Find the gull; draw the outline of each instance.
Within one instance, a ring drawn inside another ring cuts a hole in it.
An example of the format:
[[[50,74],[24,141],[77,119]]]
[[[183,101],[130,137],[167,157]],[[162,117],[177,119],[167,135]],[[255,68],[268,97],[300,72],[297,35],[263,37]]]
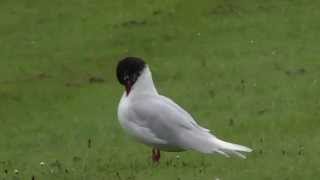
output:
[[[240,145],[227,142],[219,139],[207,129],[199,125],[189,113],[169,98],[159,94],[154,84],[149,66],[141,58],[135,57],[126,57],[118,62],[117,69],[117,78],[120,84],[124,86],[125,90],[121,98],[118,108],[118,117],[120,124],[126,133],[133,137],[137,141],[152,147],[152,162],[159,162],[160,158],[160,151],[176,152],[188,150],[192,150],[207,154],[219,153],[227,157],[231,155],[235,155],[245,159],[247,157],[241,153],[253,151],[250,148]]]

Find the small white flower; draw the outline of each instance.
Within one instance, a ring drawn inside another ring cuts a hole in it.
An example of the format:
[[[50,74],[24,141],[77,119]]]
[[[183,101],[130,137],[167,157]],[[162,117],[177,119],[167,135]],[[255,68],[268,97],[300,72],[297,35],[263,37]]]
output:
[[[178,155],[176,155],[176,159],[180,159],[180,156]]]
[[[40,164],[40,166],[44,166],[45,164],[45,162],[41,161]]]
[[[17,174],[20,172],[16,169],[14,169],[14,173]]]

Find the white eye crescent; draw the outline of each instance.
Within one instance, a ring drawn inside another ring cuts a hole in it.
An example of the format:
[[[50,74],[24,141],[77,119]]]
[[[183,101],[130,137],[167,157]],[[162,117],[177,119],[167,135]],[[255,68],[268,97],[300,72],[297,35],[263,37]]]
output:
[[[130,79],[129,75],[125,75],[123,79],[125,80],[123,81],[126,81]]]

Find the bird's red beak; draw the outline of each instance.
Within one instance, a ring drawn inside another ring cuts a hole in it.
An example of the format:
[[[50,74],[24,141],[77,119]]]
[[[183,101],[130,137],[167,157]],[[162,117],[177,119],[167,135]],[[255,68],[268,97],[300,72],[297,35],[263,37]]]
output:
[[[128,96],[131,90],[132,86],[132,82],[129,80],[127,81],[126,82],[125,88],[126,90],[126,95]]]

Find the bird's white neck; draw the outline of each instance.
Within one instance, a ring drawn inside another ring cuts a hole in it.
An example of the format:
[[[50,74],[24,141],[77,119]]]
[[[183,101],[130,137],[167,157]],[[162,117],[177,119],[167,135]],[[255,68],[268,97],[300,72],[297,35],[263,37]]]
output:
[[[133,95],[136,94],[158,94],[157,90],[156,89],[153,81],[151,72],[148,66],[146,65],[138,79],[133,86],[131,92],[129,93]]]

